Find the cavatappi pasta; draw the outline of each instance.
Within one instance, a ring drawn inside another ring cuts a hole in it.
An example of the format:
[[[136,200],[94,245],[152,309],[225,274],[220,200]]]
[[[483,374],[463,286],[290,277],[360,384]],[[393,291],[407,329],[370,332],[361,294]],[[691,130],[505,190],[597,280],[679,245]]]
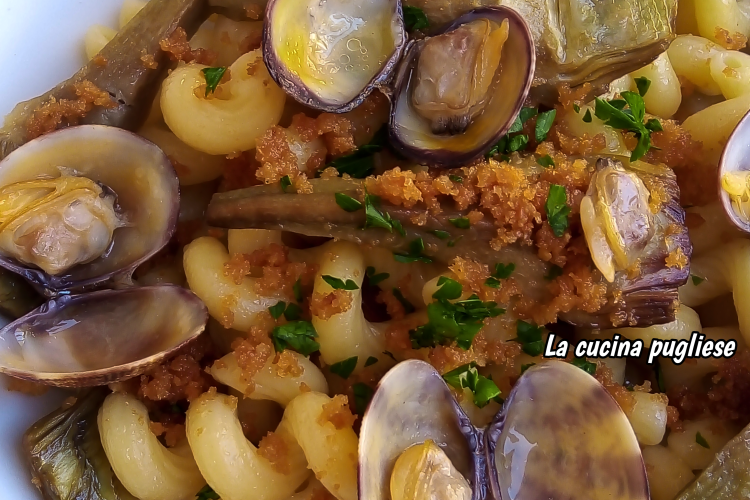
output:
[[[218,9],[189,37],[181,27],[161,42],[161,50],[172,62],[138,134],[163,150],[175,170],[181,191],[177,230],[163,250],[138,267],[133,277],[138,286],[173,284],[190,290],[206,306],[209,317],[205,333],[137,377],[113,383],[98,413],[97,426],[106,459],[119,482],[137,500],[358,500],[388,500],[361,497],[358,480],[360,425],[378,383],[396,364],[413,359],[425,361],[445,377],[454,398],[473,426],[490,426],[523,373],[546,360],[542,332],[552,331],[568,341],[624,339],[630,341],[689,341],[695,331],[712,341],[735,340],[738,349],[734,357],[689,359],[679,364],[664,356],[650,366],[643,357],[564,357],[596,378],[625,413],[644,461],[652,500],[674,500],[750,421],[750,240],[728,220],[718,199],[717,164],[731,132],[750,109],[750,56],[744,51],[750,34],[750,9],[735,0],[678,0],[675,39],[646,65],[606,82],[609,88],[557,83],[554,102],[531,92],[518,123],[484,156],[448,170],[435,169],[386,144],[391,111],[389,99],[377,89],[346,113],[329,113],[298,103],[263,62],[264,2],[208,2]],[[521,11],[536,2],[447,1],[403,3],[437,25],[453,20],[469,8],[501,3]],[[148,3],[124,0],[117,28],[93,25],[84,36],[86,58],[96,65],[102,50]],[[207,206],[252,191],[262,202],[249,202],[231,213],[232,223],[217,228],[208,224]],[[645,304],[627,296],[641,277],[655,266],[664,282],[657,295],[673,285],[674,293]],[[621,167],[608,167],[621,185],[596,184],[601,158],[616,159]],[[595,201],[601,192],[627,183],[629,203]],[[611,118],[628,105],[631,119],[642,105],[640,120],[629,129]],[[582,219],[604,224],[597,241]],[[668,284],[670,273],[688,272],[686,283]],[[348,65],[330,66],[330,84]],[[608,262],[617,278],[607,279],[600,262]],[[315,205],[285,203],[308,195]],[[332,51],[335,43],[321,39],[317,47]],[[144,54],[143,65],[157,64],[151,54]],[[460,127],[458,118],[435,126]],[[637,158],[645,134],[651,141]],[[493,395],[482,399],[479,383]],[[537,66],[549,55],[538,52]]]

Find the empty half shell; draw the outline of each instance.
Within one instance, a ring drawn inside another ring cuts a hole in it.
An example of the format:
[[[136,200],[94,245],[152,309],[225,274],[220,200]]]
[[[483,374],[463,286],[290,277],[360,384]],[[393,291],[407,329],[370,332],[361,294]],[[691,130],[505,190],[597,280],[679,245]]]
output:
[[[0,373],[59,387],[80,387],[100,385],[133,377],[141,374],[196,337],[203,331],[208,318],[205,306],[193,293],[180,287],[167,285],[117,290],[106,290],[77,295],[63,295],[48,302],[30,313],[0,329]]]
[[[0,266],[21,275],[28,280],[53,291],[83,289],[119,276],[128,278],[134,269],[164,246],[174,232],[179,206],[179,187],[176,174],[166,155],[154,144],[132,133],[113,127],[98,125],[83,125],[60,130],[40,137],[19,148],[0,162]]]
[[[346,112],[359,105],[374,88],[384,85],[391,77],[406,41],[400,0],[341,1],[319,0],[271,0],[267,3],[263,40],[264,61],[272,77],[287,93],[304,105],[330,112]]]
[[[445,167],[459,167],[478,159],[508,131],[526,99],[533,80],[535,60],[534,44],[526,22],[515,10],[505,7],[486,7],[473,10],[460,17],[435,36],[409,42],[397,73],[394,88],[394,100],[390,120],[390,135],[395,147],[403,154],[420,163]]]

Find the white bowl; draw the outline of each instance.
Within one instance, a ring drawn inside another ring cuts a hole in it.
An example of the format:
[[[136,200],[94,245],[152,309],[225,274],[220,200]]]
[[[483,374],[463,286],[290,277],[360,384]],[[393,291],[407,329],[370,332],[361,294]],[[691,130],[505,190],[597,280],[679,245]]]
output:
[[[91,24],[103,24],[116,28],[121,0],[0,0],[0,68],[3,68],[4,77],[0,79],[0,116],[4,116],[19,102],[40,95],[76,72],[85,62],[83,36]],[[0,383],[0,480],[0,498],[27,500],[41,499],[40,493],[31,483],[31,475],[20,445],[23,432],[39,418],[58,407],[67,394],[62,391],[52,391],[39,398],[6,391],[4,378]]]

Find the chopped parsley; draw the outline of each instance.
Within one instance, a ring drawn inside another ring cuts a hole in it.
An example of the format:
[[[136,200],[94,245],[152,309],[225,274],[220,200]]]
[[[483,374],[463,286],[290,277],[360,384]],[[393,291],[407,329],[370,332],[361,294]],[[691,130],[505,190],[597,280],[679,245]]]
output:
[[[474,394],[474,404],[481,409],[491,401],[500,396],[501,392],[495,383],[489,378],[485,377],[478,373],[477,366],[474,362],[464,365],[444,374],[443,378],[448,384],[457,389],[461,390],[467,388]]]
[[[556,237],[562,237],[565,231],[568,227],[568,216],[570,212],[570,208],[567,204],[567,195],[564,187],[556,184],[551,184],[545,206],[548,222],[553,232]]]
[[[281,178],[280,183],[282,191],[286,192],[286,189],[292,185],[292,183],[289,175],[285,175],[285,176]]]
[[[405,236],[406,234],[400,221],[394,220],[391,218],[390,214],[381,212],[378,208],[381,199],[377,196],[368,194],[365,189],[364,205],[366,218],[364,228],[381,228],[391,232],[395,229],[401,236]]]
[[[429,28],[429,21],[423,10],[417,7],[409,6],[403,6],[403,16],[405,27],[407,31],[422,30]]]
[[[704,282],[706,280],[705,278],[690,274],[692,275],[690,275],[692,283],[695,286],[697,286]]]
[[[573,106],[574,111],[577,113],[581,112],[580,111],[580,107],[579,105],[574,103]]]
[[[362,203],[354,198],[343,193],[335,193],[335,198],[337,205],[347,212],[354,212],[359,210],[363,207]]]
[[[545,140],[554,121],[556,114],[555,110],[544,111],[540,113],[536,108],[523,107],[515,119],[508,131],[507,135],[503,136],[490,150],[486,155],[487,159],[499,155],[503,159],[507,161],[509,153],[525,150],[527,148],[530,139],[528,135],[522,133],[524,124],[531,118],[536,117],[536,121],[534,133],[534,138],[537,143],[541,142]]]
[[[571,364],[583,370],[589,374],[594,375],[597,367],[596,363],[592,363],[588,361],[584,358],[574,358],[571,362]]]
[[[287,321],[295,321],[299,319],[302,311],[299,305],[292,303],[287,304],[283,301],[279,301],[275,305],[268,308],[269,311],[272,317],[277,320],[283,315]]]
[[[344,379],[348,379],[348,378],[353,372],[357,365],[358,357],[354,356],[349,358],[331,365],[330,368],[331,373],[335,374],[339,376]]]
[[[452,240],[450,240],[447,244],[448,247],[454,247],[463,237],[463,235],[461,235],[456,238]]]
[[[470,228],[470,223],[469,219],[465,217],[460,217],[462,218],[451,218],[447,220],[455,227],[461,229],[466,229]]]
[[[454,280],[447,278],[439,280],[441,288],[432,295],[437,300],[427,306],[428,323],[409,332],[413,349],[445,345],[455,341],[460,348],[467,350],[471,347],[474,338],[482,327],[484,318],[495,317],[504,313],[504,309],[497,307],[496,302],[482,302],[477,295],[472,295],[467,299],[454,302],[450,302],[446,297],[459,297],[462,292],[462,286]]]
[[[415,311],[415,307],[405,298],[401,291],[397,288],[392,288],[392,292],[394,296],[401,304],[406,314],[409,314]]]
[[[433,260],[423,253],[425,248],[423,238],[418,238],[409,243],[409,250],[407,254],[399,253],[394,253],[394,259],[399,262],[404,263],[421,262],[430,264]]]
[[[547,275],[544,276],[544,280],[551,281],[555,279],[563,274],[563,268],[557,265],[552,265],[549,270]]]
[[[220,498],[218,494],[208,485],[204,486],[196,495],[196,500],[219,500]]]
[[[298,302],[302,302],[303,298],[301,284],[301,278],[298,278],[295,282],[293,286],[293,293],[296,301]]]
[[[593,120],[592,114],[590,109],[587,109],[586,112],[582,118],[582,121],[586,123],[591,123]]]
[[[702,447],[710,450],[710,446],[706,439],[702,436],[700,432],[697,432],[695,438],[695,442]]]
[[[372,356],[369,357],[368,357],[364,365],[364,367],[368,367],[373,365],[377,363],[379,361],[378,360],[376,357]]]
[[[390,277],[389,273],[380,273],[376,274],[376,269],[372,266],[368,266],[366,269],[366,275],[368,279],[370,285],[377,285]]]
[[[493,288],[499,288],[500,282],[499,280],[509,278],[512,273],[515,269],[515,263],[506,264],[500,263],[495,264],[495,269],[491,276],[485,280],[485,286]]]
[[[530,323],[518,319],[517,324],[517,340],[521,343],[523,351],[531,356],[538,356],[542,354],[543,350],[543,344],[542,335],[544,328],[540,326],[536,326]]]
[[[286,309],[286,303],[283,301],[278,301],[275,305],[268,308],[271,315],[274,319],[279,319],[283,314]]]
[[[215,91],[227,70],[227,67],[209,67],[201,70],[205,78],[206,82],[206,88],[205,95],[206,97]]]
[[[645,117],[645,104],[642,96],[647,92],[651,82],[646,77],[638,79],[636,83],[639,92],[625,91],[621,93],[622,99],[618,99],[606,101],[599,98],[595,99],[595,115],[611,127],[633,133],[638,140],[638,144],[631,154],[630,160],[635,161],[644,156],[651,149],[655,147],[651,145],[651,133],[664,130],[657,119],[649,119],[645,124],[643,121]]]
[[[449,174],[449,178],[452,182],[459,183],[463,183],[463,178],[460,176],[455,174],[451,174],[450,176]]]
[[[383,351],[383,354],[387,356],[393,360],[396,361],[396,359],[394,355],[391,352],[387,351]]]
[[[532,363],[524,364],[521,365],[521,369],[520,373],[522,374],[527,370],[533,366],[537,364],[533,362]]]
[[[328,163],[326,167],[334,167],[339,172],[339,176],[346,174],[359,179],[364,178],[371,174],[374,170],[374,154],[382,151],[386,144],[387,140],[387,128],[384,126],[374,135],[370,142],[357,148],[354,152],[335,159]]]
[[[335,290],[343,289],[347,291],[358,290],[359,286],[353,280],[349,279],[345,281],[339,278],[334,277],[329,275],[322,275],[322,279],[330,286]]]
[[[352,385],[352,389],[353,393],[356,412],[360,415],[363,415],[375,391],[369,386],[360,382]]]
[[[557,110],[553,109],[548,111],[542,112],[538,114],[535,127],[535,138],[537,143],[541,143],[546,139],[549,132],[556,116],[556,111]]]
[[[550,155],[545,155],[540,157],[536,160],[539,165],[545,168],[550,168],[550,167],[554,168],[555,166],[554,160],[552,159]]]
[[[280,353],[289,348],[305,356],[308,356],[319,349],[320,345],[314,339],[318,336],[312,324],[307,321],[293,321],[283,325],[274,328],[271,334],[275,350]]]
[[[450,238],[450,233],[446,231],[442,230],[433,230],[429,232],[441,240],[446,240]]]

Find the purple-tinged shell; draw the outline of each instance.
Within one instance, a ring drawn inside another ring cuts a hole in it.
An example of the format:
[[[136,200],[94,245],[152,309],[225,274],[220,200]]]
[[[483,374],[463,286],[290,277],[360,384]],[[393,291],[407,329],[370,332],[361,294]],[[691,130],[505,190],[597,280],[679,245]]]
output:
[[[533,38],[525,21],[514,9],[498,6],[478,8],[463,15],[435,35],[447,33],[478,19],[489,19],[500,23],[507,19],[509,23],[508,38],[502,50],[502,56],[495,80],[489,92],[490,98],[481,114],[476,117],[464,132],[454,135],[437,135],[432,132],[429,121],[419,115],[412,105],[411,97],[418,57],[426,40],[414,40],[409,42],[395,78],[393,103],[390,118],[390,137],[392,145],[401,153],[415,161],[426,165],[452,168],[464,166],[480,158],[507,133],[526,100],[533,80],[536,57]]]
[[[389,82],[401,57],[407,38],[404,26],[401,2],[397,0],[376,0],[343,2],[332,2],[316,0],[269,0],[266,8],[263,35],[263,59],[271,76],[285,92],[304,105],[331,113],[342,113],[354,109],[376,88],[385,87]],[[387,44],[380,54],[373,53],[378,44]],[[376,47],[363,45],[368,37],[374,40]],[[388,31],[392,34],[391,40],[382,35]],[[329,12],[330,6],[340,10]]]
[[[579,368],[561,361],[550,361],[533,366],[521,376],[492,423],[485,429],[476,429],[461,409],[440,374],[429,364],[414,359],[397,364],[382,380],[363,418],[359,447],[359,500],[390,500],[389,483],[394,464],[401,453],[411,446],[431,439],[443,449],[456,468],[469,482],[472,488],[472,500],[560,500],[574,498],[607,498],[611,500],[649,500],[649,491],[645,469],[636,437],[627,418],[615,401],[597,380]]]
[[[739,122],[728,139],[721,156],[718,169],[719,183],[719,195],[724,211],[730,220],[737,228],[746,233],[750,233],[750,219],[747,214],[743,215],[739,213],[729,194],[722,186],[722,180],[725,174],[734,173],[747,173],[750,169],[750,112],[748,112]]]
[[[21,262],[11,257],[0,255],[0,265],[48,291],[51,296],[63,290],[79,291],[97,286],[112,280],[129,280],[135,268],[159,251],[171,238],[175,230],[179,209],[179,184],[174,168],[167,157],[156,145],[128,131],[103,125],[82,125],[56,131],[29,142],[10,154],[0,162],[0,186],[32,180],[41,176],[59,177],[61,166],[100,183],[116,194],[118,204],[127,224],[115,230],[110,248],[104,255],[88,263],[76,265],[64,273],[52,276],[33,266]]]
[[[37,309],[0,329],[0,372],[15,377],[60,387],[84,387],[102,385],[138,376],[157,364],[195,338],[204,330],[208,317],[206,306],[191,292],[178,286],[163,285],[115,290],[105,290],[76,295],[63,295],[51,300]]]

